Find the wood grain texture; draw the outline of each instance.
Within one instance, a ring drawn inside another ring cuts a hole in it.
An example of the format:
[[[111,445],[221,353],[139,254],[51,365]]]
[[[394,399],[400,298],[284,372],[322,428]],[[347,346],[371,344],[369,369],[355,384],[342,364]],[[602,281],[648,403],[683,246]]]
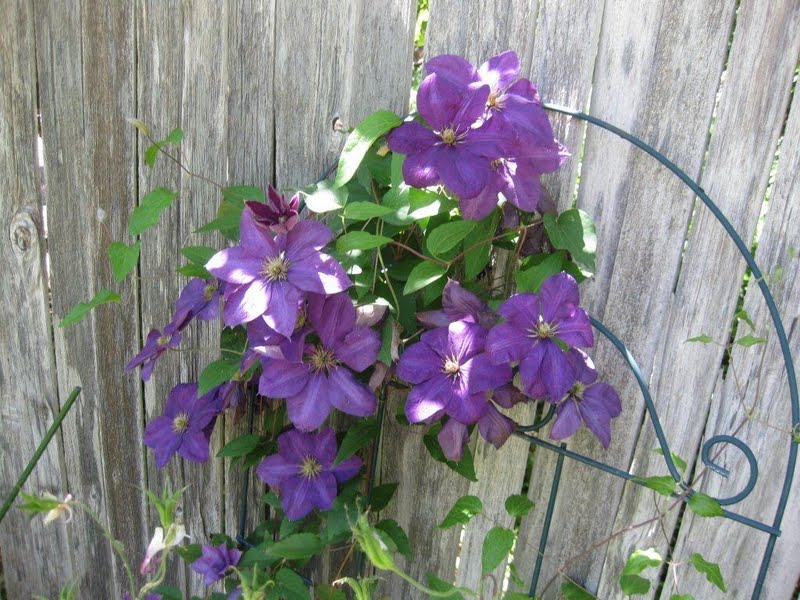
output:
[[[54,330],[59,395],[63,398],[77,384],[83,388],[81,399],[62,425],[69,492],[95,509],[132,557],[141,551],[145,516],[141,490],[144,485],[141,445],[141,395],[138,382],[122,377],[121,368],[139,343],[137,285],[131,281],[115,286],[105,250],[112,240],[128,240],[126,234],[126,216],[135,204],[134,133],[124,119],[135,113],[133,11],[129,5],[116,4],[99,11],[89,3],[36,3],[37,58],[45,156],[53,319],[59,321],[78,302],[92,297],[100,288],[115,287],[122,297],[121,306],[101,307],[72,328]],[[125,576],[98,528],[83,516],[72,521],[74,573],[81,578],[80,591],[94,597],[118,598],[126,586]]]
[[[592,113],[633,133],[660,149],[693,177],[699,174],[705,148],[705,136],[696,133],[707,131],[724,62],[728,28],[733,15],[734,2],[650,2],[631,12],[628,3],[609,1],[605,7],[591,101]],[[650,158],[606,132],[592,129],[588,131],[578,205],[592,215],[598,226],[598,257],[595,277],[582,285],[582,303],[592,315],[601,319],[628,345],[648,378],[679,266],[684,234],[692,208],[692,199],[675,179]],[[551,533],[539,591],[558,573],[558,567],[612,531],[623,482],[566,461]],[[569,442],[570,448],[627,470],[631,466],[644,410],[637,386],[616,350],[604,340],[599,340],[592,354],[602,378],[615,385],[623,402],[623,413],[613,424],[614,440],[610,449],[604,453],[595,439],[583,430]],[[529,494],[539,507],[546,504],[556,460],[552,454],[537,452]],[[603,569],[603,548],[569,565],[566,573],[591,589],[596,589]],[[539,539],[542,513],[537,511],[521,535],[529,543]],[[554,597],[560,584],[550,586],[545,597]],[[531,574],[533,559],[526,572],[520,564],[523,579]]]
[[[59,410],[45,262],[46,240],[41,207],[40,175],[36,149],[37,132],[36,75],[33,4],[25,0],[19,0],[0,15],[0,98],[0,217],[3,238],[0,247],[0,272],[4,273],[0,293],[0,471],[0,496],[5,499]],[[0,553],[5,566],[4,585],[11,599],[33,594],[48,596],[56,595],[61,583],[71,580],[73,569],[70,550],[70,532],[61,521],[45,529],[40,518],[30,520],[22,511],[11,509],[0,528]],[[61,435],[56,435],[23,489],[30,493],[49,492],[62,499],[67,492]]]
[[[776,335],[760,290],[751,278],[743,305],[757,326],[754,334],[769,338],[767,344],[746,348],[735,346],[726,378],[718,378],[704,437],[735,431],[742,423],[746,422],[737,436],[751,447],[758,462],[758,482],[753,492],[743,501],[728,508],[772,525],[784,480],[792,428],[787,377]],[[800,247],[800,188],[798,178],[800,166],[800,94],[795,93],[784,136],[774,186],[756,256],[759,266],[766,275],[785,327],[796,369],[800,344],[800,258],[789,249]],[[703,598],[750,598],[768,536],[723,519],[701,519],[686,511],[674,554],[676,560],[687,560],[693,552],[699,552],[709,561],[719,563],[728,591],[724,595],[690,568],[681,568],[678,579],[680,590],[689,590]],[[799,488],[796,475],[762,598],[773,600],[792,597],[800,570],[800,559],[796,548],[800,527],[796,508]],[[741,490],[748,478],[748,464],[736,449],[724,445],[714,448],[723,452],[716,461],[732,473],[727,480],[711,472],[705,477],[704,486],[708,494],[726,498]],[[675,590],[669,577],[661,597],[666,599]],[[754,420],[748,422],[742,404],[754,408]],[[739,328],[739,336],[749,332],[743,323]],[[792,27],[789,14],[785,26]],[[784,79],[784,88],[792,80]]]
[[[795,2],[771,3],[746,2],[741,4],[704,170],[699,182],[730,219],[736,230],[747,240],[753,239],[776,145],[786,114],[790,88],[800,44],[800,13]],[[746,264],[734,244],[710,212],[701,205],[695,215],[684,254],[682,267],[660,343],[651,387],[672,451],[690,460],[698,450],[724,347],[684,342],[702,332],[724,344],[727,340]],[[643,528],[617,539],[608,549],[604,574],[599,590],[601,596],[611,595],[618,587],[618,576],[630,553],[637,548],[655,547],[666,554],[678,514],[675,509],[662,522],[663,528]],[[625,488],[614,529],[651,518],[655,513],[652,492],[631,484]],[[660,476],[667,473],[662,457],[650,451],[659,445],[648,418],[643,425],[635,453],[637,473]],[[774,41],[767,50],[760,42],[766,38]]]

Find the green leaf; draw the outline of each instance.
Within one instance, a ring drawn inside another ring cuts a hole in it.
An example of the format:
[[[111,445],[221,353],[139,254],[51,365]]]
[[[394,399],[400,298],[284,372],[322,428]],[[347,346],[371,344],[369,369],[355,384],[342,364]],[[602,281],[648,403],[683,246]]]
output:
[[[676,481],[670,476],[653,476],[645,478],[637,477],[633,480],[662,495],[669,496],[676,492]]]
[[[338,188],[348,182],[356,172],[368,150],[377,139],[403,122],[393,111],[381,110],[371,114],[355,127],[348,137],[340,156],[333,187]]]
[[[441,529],[446,529],[458,524],[466,524],[475,516],[483,510],[483,505],[481,501],[477,496],[471,495],[465,495],[458,499],[442,521],[437,527]]]
[[[132,211],[128,224],[128,228],[131,235],[136,236],[158,223],[162,211],[169,207],[178,195],[177,193],[163,187],[158,187],[144,196],[139,205]]]
[[[314,592],[317,600],[348,600],[345,594],[342,590],[338,589],[331,585],[327,584],[318,584],[314,586]]]
[[[734,315],[734,319],[745,321],[749,326],[751,330],[755,330],[755,326],[751,318],[748,313],[745,309],[741,309]]]
[[[204,266],[218,250],[214,248],[205,246],[184,246],[180,251],[183,256],[196,265]]]
[[[740,338],[735,341],[736,344],[744,347],[748,347],[759,344],[766,343],[767,339],[751,335],[748,334]]]
[[[361,201],[363,202],[352,202],[347,204],[344,209],[343,216],[348,219],[361,221],[383,216],[394,212],[393,208],[381,205],[371,202]]]
[[[430,455],[436,460],[445,464],[451,469],[457,473],[470,481],[477,482],[477,479],[474,466],[474,458],[469,448],[465,446],[462,458],[459,462],[450,461],[446,458],[437,439],[437,434],[441,429],[441,425],[437,424],[430,428],[428,432],[423,437],[423,442]]]
[[[152,168],[154,165],[159,153],[160,149],[163,145],[163,142],[156,142],[147,147],[144,154],[145,163],[148,167]]]
[[[232,327],[227,327],[223,328],[220,335],[220,346],[222,357],[226,359],[234,359],[241,360],[248,344],[246,329],[242,326]]]
[[[182,590],[175,585],[167,584],[161,584],[150,590],[152,594],[157,594],[163,600],[183,600],[184,596]]]
[[[378,356],[378,360],[387,366],[391,366],[393,362],[392,355],[392,346],[394,341],[397,324],[396,320],[390,315],[387,317],[382,330],[382,345]]]
[[[267,552],[270,546],[266,544],[265,545],[253,547],[246,550],[242,556],[237,566],[240,569],[251,569],[255,566],[263,568],[271,565],[278,561],[276,557],[269,555]]]
[[[388,505],[395,493],[398,487],[398,483],[387,483],[374,487],[372,493],[372,498],[370,504],[371,509],[375,512],[379,512]]]
[[[384,519],[377,523],[375,527],[386,534],[394,544],[398,552],[404,556],[409,561],[412,557],[412,552],[409,540],[406,533],[398,523],[392,519]]]
[[[562,252],[558,252],[553,254],[542,254],[531,257],[527,262],[530,266],[517,272],[515,276],[517,289],[518,292],[527,292],[538,293],[539,289],[544,281],[549,277],[562,271],[564,258]]]
[[[377,248],[388,244],[392,241],[391,238],[362,231],[352,231],[338,238],[336,246],[338,252],[343,253],[353,250],[367,250]]]
[[[347,431],[343,439],[333,464],[335,466],[354,455],[360,449],[373,440],[377,435],[379,431],[378,423],[376,417],[370,417],[357,420]]]
[[[165,141],[177,146],[182,140],[184,136],[183,130],[179,128],[175,128],[167,136],[164,141]]]
[[[139,259],[141,242],[137,241],[129,246],[121,242],[112,242],[108,248],[108,254],[115,279],[118,283],[123,280],[135,269]]]
[[[176,269],[176,272],[187,277],[207,279],[212,279],[213,276],[202,266],[197,264],[187,264]]]
[[[514,494],[516,495],[511,495],[506,499],[505,504],[506,511],[513,517],[523,517],[527,515],[534,506],[534,504],[526,495],[520,494]]]
[[[199,378],[197,394],[201,396],[221,384],[231,380],[234,376],[238,374],[241,364],[241,357],[233,359],[220,359],[211,363],[204,369]]]
[[[192,544],[186,544],[178,546],[175,548],[177,552],[186,563],[190,564],[198,559],[202,556],[202,544],[198,543],[194,543]]]
[[[723,508],[722,507],[717,500],[701,492],[696,492],[688,498],[687,505],[696,515],[703,517],[711,517],[724,516]]]
[[[293,560],[309,558],[320,552],[323,548],[323,544],[318,536],[312,533],[298,533],[289,536],[277,542],[265,550],[267,554],[273,556],[289,560]]]
[[[142,135],[149,136],[150,134],[150,130],[148,126],[142,121],[135,118],[129,117],[125,119],[129,124],[135,127]]]
[[[259,187],[242,185],[244,186],[230,186],[223,188],[223,198],[242,208],[245,201],[255,201],[265,203],[266,199],[265,192]]]
[[[275,577],[275,587],[270,590],[267,596],[267,600],[311,600],[311,596],[308,588],[300,575],[288,568],[281,568]]]
[[[487,534],[483,541],[481,561],[483,575],[490,573],[499,566],[502,561],[506,558],[511,551],[515,540],[515,535],[513,531],[502,527],[493,527]]]
[[[654,548],[650,548],[646,550],[635,550],[629,557],[622,571],[622,575],[637,575],[642,573],[646,568],[660,566],[663,560],[660,554]]]
[[[465,279],[468,281],[477,277],[489,263],[491,256],[492,243],[489,241],[496,230],[501,216],[499,211],[495,210],[489,217],[477,223],[474,229],[468,233],[463,242],[463,247],[465,252],[464,259]],[[485,240],[485,243],[479,243]]]
[[[722,592],[726,592],[725,583],[718,564],[706,561],[699,553],[693,553],[690,559],[690,562],[698,572],[705,575],[708,582],[720,589]]]
[[[670,454],[673,462],[679,470],[683,473],[687,470],[687,464],[685,460],[675,453],[670,450]],[[652,450],[653,452],[663,456],[664,454],[663,450],[659,447]]]
[[[714,342],[714,339],[710,336],[706,334],[702,334],[688,339],[687,338],[686,342],[696,342],[706,344]]]
[[[243,204],[227,199],[223,199],[218,208],[216,218],[195,230],[195,233],[200,233],[214,231],[218,231],[227,239],[234,241],[238,240],[239,236],[239,226],[243,209]]]
[[[402,294],[406,295],[411,294],[419,290],[424,288],[443,277],[447,273],[448,267],[426,260],[416,265],[412,270],[409,275]]]
[[[122,300],[119,294],[107,289],[103,289],[96,294],[90,301],[78,303],[59,323],[59,327],[63,328],[74,324],[80,321],[93,309],[99,305],[112,302],[118,303]]]
[[[245,434],[232,440],[216,453],[216,457],[236,457],[243,456],[254,450],[259,444],[261,440],[261,436],[254,434]]]
[[[461,242],[475,228],[476,222],[461,220],[446,223],[436,228],[427,235],[427,246],[429,251],[436,256],[440,256],[453,248]]]
[[[455,585],[453,583],[447,582],[437,577],[431,573],[427,573],[427,583],[429,588],[437,592],[447,592],[455,589]],[[464,600],[463,596],[460,592],[454,591],[445,597],[449,600]],[[431,600],[439,600],[439,596],[434,597],[429,595],[428,598]]]
[[[670,600],[695,600],[693,596],[689,594],[673,594],[670,596]]]
[[[644,595],[648,593],[651,584],[650,581],[638,575],[622,575],[619,580],[620,587],[623,593],[628,596],[637,595]]]
[[[597,240],[595,226],[590,216],[582,210],[576,208],[565,211],[557,216],[550,214],[545,214],[543,218],[544,225],[549,239],[555,248],[566,250],[570,253],[574,261],[586,269],[586,275],[591,274],[595,268],[595,261]]]
[[[31,518],[38,514],[52,510],[58,507],[61,503],[61,501],[54,497],[52,498],[44,496],[37,496],[21,492],[20,495],[24,501],[18,505],[18,508],[28,513],[28,516]]]
[[[597,600],[595,596],[582,587],[571,581],[565,581],[560,588],[563,595],[569,600]]]

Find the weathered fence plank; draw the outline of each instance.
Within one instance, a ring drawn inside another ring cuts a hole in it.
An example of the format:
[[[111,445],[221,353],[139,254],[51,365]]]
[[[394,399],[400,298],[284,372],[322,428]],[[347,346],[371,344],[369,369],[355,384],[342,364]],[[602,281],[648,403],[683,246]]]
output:
[[[137,286],[134,281],[115,287],[105,250],[111,240],[129,240],[126,231],[127,214],[135,204],[134,132],[124,119],[135,113],[134,80],[134,29],[132,8],[126,4],[109,5],[100,10],[88,3],[79,4],[53,2],[36,4],[37,57],[46,179],[53,318],[60,321],[77,302],[89,299],[101,288],[114,286],[122,295],[121,307],[102,307],[73,328],[54,330],[59,393],[63,398],[76,384],[83,387],[81,399],[62,427],[69,491],[96,510],[129,552],[142,549],[144,522],[141,395],[138,382],[121,377],[120,368],[139,343]],[[81,587],[95,597],[118,598],[126,584],[126,578],[98,527],[82,516],[72,522],[75,575],[81,577]]]
[[[745,2],[740,7],[704,171],[700,183],[748,242],[754,235],[776,145],[781,132],[800,43],[800,15],[794,2],[771,3]],[[684,254],[683,263],[662,338],[652,389],[661,422],[674,452],[690,459],[696,454],[724,347],[684,342],[691,337],[705,333],[724,345],[727,341],[746,265],[731,239],[710,212],[700,204],[695,215]],[[639,548],[655,547],[665,555],[679,511],[673,509],[662,521],[662,527],[642,528],[615,540],[608,549],[600,596],[611,595],[618,587],[618,576],[630,553]],[[654,517],[653,492],[632,484],[625,489],[614,529]],[[650,419],[645,418],[635,454],[638,474],[661,475],[668,473],[661,456],[650,451],[659,446]],[[760,43],[764,38],[775,41],[766,49]]]
[[[758,461],[758,481],[753,493],[729,509],[772,525],[784,480],[792,428],[787,377],[776,335],[760,290],[751,277],[743,306],[757,326],[752,334],[768,338],[766,345],[734,348],[726,377],[718,379],[705,432],[705,438],[733,431],[746,422],[736,436],[749,445]],[[800,245],[800,187],[797,182],[800,169],[800,94],[795,93],[785,133],[775,181],[756,257],[775,297],[797,366],[800,329],[800,261],[796,252]],[[682,523],[674,555],[676,560],[686,561],[693,552],[699,552],[708,560],[719,563],[727,586],[727,594],[723,594],[690,568],[682,567],[678,577],[679,587],[703,598],[750,597],[768,536],[727,520],[698,518],[687,511]],[[796,548],[800,527],[797,510],[799,488],[795,480],[762,598],[778,600],[791,597],[796,590],[800,561]],[[712,456],[722,450],[716,462],[731,471],[728,480],[709,472],[704,481],[707,493],[719,497],[729,497],[743,489],[749,475],[748,463],[736,449],[722,445],[715,447]],[[791,27],[796,15],[786,14],[786,32],[796,36],[798,26]],[[668,578],[661,597],[666,599],[675,590],[672,578]],[[740,323],[738,337],[751,333],[745,324]],[[753,408],[753,420],[747,421],[747,411],[743,407]],[[790,79],[783,78],[783,92]],[[773,90],[776,94],[781,88],[776,85]]]
[[[0,273],[4,274],[0,294],[0,470],[3,474],[0,495],[3,499],[11,489],[59,410],[54,370],[54,359],[45,258],[47,239],[42,216],[40,175],[37,158],[37,110],[33,3],[21,0],[0,14],[0,124],[0,223],[4,235],[0,249]],[[60,584],[72,578],[69,531],[61,523],[45,529],[40,519],[30,521],[21,511],[11,510],[0,529],[0,546],[5,572],[5,587],[11,598],[34,594],[52,596],[57,594]],[[34,470],[24,490],[34,493],[48,491],[62,498],[67,493],[61,436],[56,436]]]
[[[704,152],[705,133],[709,124],[727,44],[729,28],[734,8],[734,2],[650,2],[632,12],[627,2],[606,2],[591,101],[592,113],[630,131],[659,148],[693,176],[699,174]],[[632,350],[647,377],[651,367],[679,264],[685,231],[693,201],[677,181],[646,156],[606,132],[591,128],[587,134],[578,205],[593,216],[598,226],[598,254],[596,276],[582,286],[582,299],[592,315],[602,319]],[[540,593],[558,574],[559,567],[611,532],[623,483],[567,460],[564,467],[556,510],[539,589]],[[625,469],[630,467],[643,411],[637,387],[614,347],[600,339],[593,355],[602,377],[616,386],[623,401],[623,414],[615,421],[612,447],[606,452],[584,431],[569,442],[570,448]],[[529,494],[540,508],[546,505],[556,458],[550,453],[537,452]],[[567,565],[567,574],[595,590],[602,572],[604,548]],[[540,537],[542,511],[523,528],[522,539],[533,548]],[[550,586],[545,597],[555,597],[560,583]],[[524,575],[532,572],[532,559],[527,571],[519,567]]]

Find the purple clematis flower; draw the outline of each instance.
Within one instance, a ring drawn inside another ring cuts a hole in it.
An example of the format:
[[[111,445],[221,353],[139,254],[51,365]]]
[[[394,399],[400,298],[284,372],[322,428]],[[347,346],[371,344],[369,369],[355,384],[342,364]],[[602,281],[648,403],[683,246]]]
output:
[[[477,84],[460,87],[434,73],[424,79],[420,86],[417,98],[419,113],[431,128],[427,128],[415,121],[405,122],[390,133],[387,138],[390,149],[407,155],[403,165],[404,179],[408,184],[421,188],[428,187],[441,182],[462,200],[476,197],[484,189],[489,173],[491,160],[508,154],[507,136],[502,135],[491,121],[481,124],[489,91],[489,86]]]
[[[592,347],[593,335],[589,318],[583,309],[579,307],[579,295],[577,283],[569,274],[561,272],[548,278],[542,285],[538,294],[524,293],[514,295],[499,306],[498,310],[505,320],[490,331],[486,346],[487,351],[496,364],[506,364],[519,361],[519,369],[523,390],[529,397],[556,402],[561,400],[575,380],[575,367],[555,339],[570,347]]]
[[[287,234],[299,221],[298,209],[299,205],[299,193],[294,195],[288,202],[271,184],[268,189],[268,202],[246,201],[246,206],[253,212],[256,222],[267,227],[277,234]]]
[[[498,318],[488,305],[476,295],[465,289],[456,280],[448,279],[442,294],[442,309],[438,310],[421,312],[417,314],[417,319],[428,328],[441,327],[446,327],[454,321],[461,320],[478,324],[488,329],[497,323]]]
[[[278,452],[265,458],[257,468],[258,475],[271,486],[280,488],[281,506],[289,519],[296,520],[305,516],[315,508],[329,511],[337,494],[337,484],[350,480],[357,474],[362,465],[362,460],[357,456],[353,456],[334,467],[333,462],[337,453],[337,444],[334,429],[326,428],[317,433],[304,433],[292,428],[277,437]]]
[[[407,348],[401,356],[397,366],[397,375],[414,386],[409,393],[405,409],[406,416],[411,423],[430,422],[445,414],[465,425],[477,422],[487,409],[489,400],[483,392],[501,386],[511,380],[512,373],[509,365],[493,365],[489,356],[484,352],[487,330],[479,325],[465,321],[455,321],[447,327],[441,327],[422,334],[419,342]]]
[[[314,221],[302,221],[286,233],[273,237],[257,225],[250,210],[244,210],[240,223],[241,245],[223,250],[213,256],[206,265],[207,270],[233,287],[226,294],[223,313],[224,324],[231,326],[249,322],[263,315],[268,325],[280,334],[289,337],[295,329],[299,305],[306,291],[328,295],[343,291],[353,284],[336,260],[320,251],[333,237],[327,225]]]
[[[222,579],[231,572],[232,568],[238,564],[242,554],[241,550],[228,548],[224,542],[217,546],[203,545],[202,550],[202,556],[191,564],[191,569],[204,577],[203,581],[204,585],[208,586],[213,584]]]
[[[125,372],[129,372],[138,366],[142,366],[141,376],[142,380],[148,381],[151,375],[156,362],[169,348],[176,348],[180,343],[181,339],[181,335],[177,327],[173,324],[165,326],[163,334],[159,331],[155,329],[151,329],[147,336],[146,341],[142,349],[125,367]]]
[[[608,449],[611,439],[611,420],[621,414],[621,403],[618,395],[612,386],[597,380],[597,373],[591,360],[584,352],[573,348],[568,354],[568,359],[573,363],[576,374],[576,379],[565,398],[558,405],[555,420],[550,432],[550,437],[555,440],[561,440],[571,436],[580,428],[581,424],[585,424],[599,440],[604,448]]]
[[[177,384],[170,392],[165,406],[163,415],[152,420],[147,426],[144,436],[145,444],[154,450],[157,465],[159,469],[164,467],[175,452],[187,460],[204,463],[209,457],[209,443],[210,435],[217,412],[216,389],[199,398],[197,398],[197,383]]]
[[[208,281],[200,278],[194,278],[187,283],[182,290],[176,303],[175,313],[171,324],[179,330],[184,329],[193,319],[206,320],[216,320],[219,315],[219,305],[221,296],[224,290],[224,283],[217,280]]]
[[[333,406],[344,413],[356,416],[373,415],[376,405],[375,393],[354,378],[353,372],[360,372],[375,364],[381,344],[380,336],[371,328],[356,325],[356,310],[347,294],[337,294],[326,298],[312,294],[308,303],[308,319],[318,339],[318,343],[307,343],[311,329],[301,330],[292,341],[304,349],[301,357],[291,356],[295,352],[290,346],[281,350],[287,358],[263,357],[262,362],[263,368],[259,388],[260,395],[271,398],[286,398],[288,417],[299,430],[309,431],[321,426]]]

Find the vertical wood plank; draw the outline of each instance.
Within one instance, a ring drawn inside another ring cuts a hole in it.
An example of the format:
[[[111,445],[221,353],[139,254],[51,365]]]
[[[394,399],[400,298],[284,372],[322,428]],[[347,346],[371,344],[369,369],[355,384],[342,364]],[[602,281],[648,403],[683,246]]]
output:
[[[696,133],[707,131],[723,65],[734,2],[724,1],[711,3],[691,1],[677,2],[649,2],[632,12],[626,2],[606,1],[591,101],[591,113],[629,130],[659,148],[694,177],[698,175],[703,160],[705,136]],[[582,286],[582,301],[592,315],[603,320],[631,349],[647,377],[650,372],[680,260],[684,234],[693,202],[677,181],[646,156],[604,131],[588,130],[578,205],[593,216],[598,226],[598,267],[594,278]],[[560,565],[612,531],[623,482],[568,461],[564,465],[560,490],[541,580],[542,586],[557,574]],[[582,431],[569,442],[570,448],[628,470],[643,414],[638,388],[615,349],[601,340],[592,354],[602,378],[615,384],[623,401],[623,414],[615,421],[612,447],[605,453],[588,433]],[[537,452],[529,495],[539,507],[546,505],[556,460],[552,454]],[[568,575],[596,590],[603,565],[602,550],[568,566]],[[542,524],[540,511],[522,532],[526,544],[536,548]],[[555,597],[559,585],[552,585],[545,597]],[[520,566],[524,578],[532,573],[532,563],[527,572]]]
[[[747,422],[736,436],[749,445],[758,461],[758,481],[753,493],[729,509],[772,525],[784,480],[792,426],[786,373],[776,335],[760,291],[751,278],[743,305],[756,325],[755,335],[769,338],[767,344],[747,348],[735,346],[726,377],[718,379],[704,436],[709,437],[735,429],[745,418],[742,402],[749,407],[755,405],[754,420]],[[800,113],[800,94],[795,92],[783,140],[776,178],[756,256],[759,266],[766,275],[785,327],[796,369],[800,344],[800,259],[789,248],[800,248]],[[727,520],[697,518],[687,510],[682,523],[674,554],[677,560],[687,560],[693,552],[699,552],[709,561],[719,563],[728,591],[723,594],[690,568],[681,569],[678,578],[680,590],[691,590],[696,596],[705,598],[750,597],[768,536]],[[800,523],[796,509],[800,487],[795,480],[762,597],[771,600],[792,597],[800,572],[800,556],[797,551]],[[739,492],[748,480],[748,464],[739,452],[725,445],[715,447],[714,453],[723,450],[716,462],[732,472],[728,480],[710,472],[703,483],[707,493],[717,497],[727,497]],[[668,577],[661,598],[675,592],[674,582]],[[787,15],[786,30],[796,35],[796,26],[791,30],[791,18]],[[745,326],[739,326],[739,337],[747,332]]]
[[[4,274],[0,294],[0,455],[0,497],[6,497],[59,410],[57,394],[45,257],[47,242],[42,215],[40,177],[37,156],[37,110],[35,48],[33,4],[25,0],[18,0],[0,16],[0,100],[0,220],[3,236],[0,246],[0,271]],[[7,515],[0,530],[0,547],[4,568],[4,585],[11,598],[33,595],[55,596],[62,584],[72,579],[69,529],[61,522],[45,529],[41,518],[30,520],[19,510],[13,509]],[[57,434],[38,463],[24,489],[32,493],[47,491],[61,498],[68,492],[63,463],[63,447],[61,436]]]
[[[772,164],[774,151],[784,121],[800,43],[800,12],[794,2],[771,3],[743,2],[740,7],[706,162],[700,183],[748,243],[754,235]],[[711,344],[684,343],[691,337],[705,333],[721,343],[726,344],[746,265],[731,239],[710,212],[700,205],[695,215],[684,254],[681,272],[674,292],[651,383],[660,418],[672,450],[692,463],[702,436],[718,369],[723,357],[723,347]],[[655,547],[666,554],[679,511],[672,511],[662,522],[667,539],[660,528],[642,528],[615,540],[608,549],[600,596],[611,595],[618,589],[618,578],[628,556],[637,548]],[[614,529],[654,517],[652,492],[631,484],[624,491]],[[645,475],[664,475],[667,471],[661,456],[650,451],[659,446],[652,425],[646,418],[635,450],[636,472]],[[774,40],[767,50],[761,43],[764,39]],[[730,426],[715,432],[730,433]]]
[[[144,527],[141,402],[139,384],[122,376],[121,368],[139,340],[137,285],[130,282],[115,287],[106,257],[106,246],[113,240],[127,240],[126,217],[135,203],[134,135],[124,119],[135,113],[134,78],[134,29],[132,8],[124,4],[108,5],[102,11],[89,4],[48,3],[36,3],[37,56],[44,142],[52,283],[53,319],[60,320],[77,302],[87,300],[102,287],[114,287],[121,292],[122,302],[119,307],[102,307],[73,328],[54,330],[59,393],[63,398],[76,384],[83,387],[81,400],[63,426],[64,447],[70,492],[99,512],[132,557],[141,551]],[[109,546],[94,524],[81,516],[72,522],[74,563],[83,594],[93,597],[118,597],[127,584],[120,565],[112,556]]]

